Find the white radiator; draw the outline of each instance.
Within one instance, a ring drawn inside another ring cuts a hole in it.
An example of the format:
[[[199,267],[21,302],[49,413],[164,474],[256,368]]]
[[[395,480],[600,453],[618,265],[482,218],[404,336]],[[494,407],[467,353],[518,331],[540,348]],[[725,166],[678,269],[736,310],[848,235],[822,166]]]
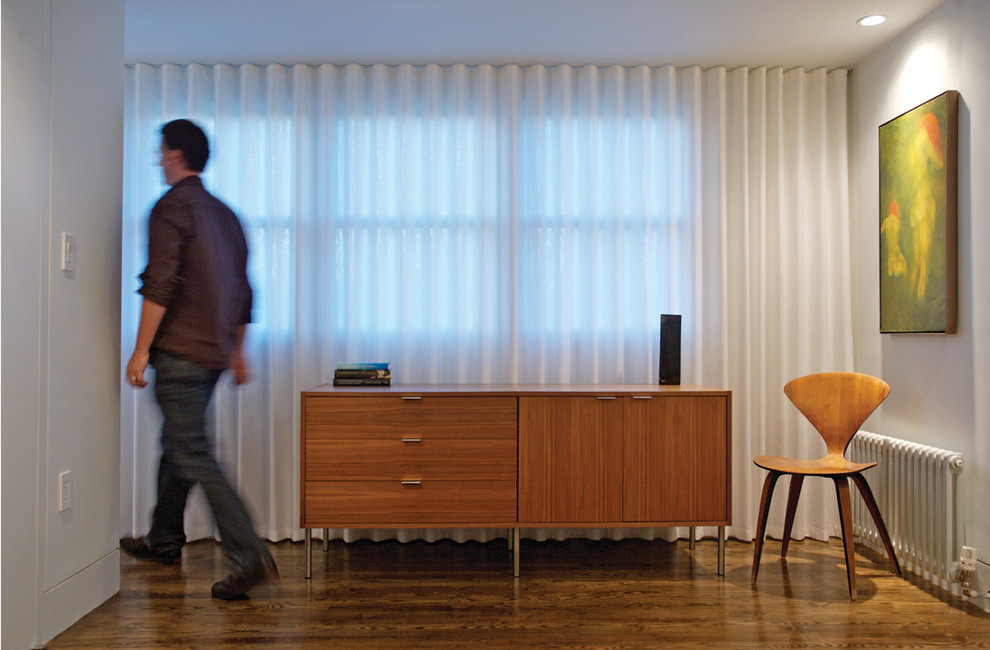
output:
[[[958,550],[956,518],[956,477],[964,466],[964,457],[958,453],[860,430],[853,438],[847,450],[847,457],[854,462],[877,462],[877,466],[863,473],[871,487],[901,566],[947,589],[952,589],[952,575]],[[885,551],[869,512],[860,499],[853,499],[853,534],[868,546],[885,555]]]

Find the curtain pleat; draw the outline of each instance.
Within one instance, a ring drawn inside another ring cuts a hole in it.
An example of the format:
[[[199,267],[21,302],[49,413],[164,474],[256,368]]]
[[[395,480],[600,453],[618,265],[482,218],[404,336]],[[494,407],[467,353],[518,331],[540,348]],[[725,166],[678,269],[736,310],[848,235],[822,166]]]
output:
[[[782,393],[783,383],[805,373],[852,368],[845,71],[598,66],[137,65],[126,70],[122,358],[129,358],[140,308],[137,277],[146,264],[146,220],[152,204],[167,189],[154,162],[162,122],[185,116],[203,125],[213,144],[204,184],[238,213],[248,235],[255,306],[246,344],[255,380],[239,389],[222,379],[210,410],[218,458],[268,540],[299,539],[299,391],[330,381],[337,362],[391,361],[394,383],[656,383],[660,313],[682,314],[682,381],[733,390],[733,537],[752,539],[763,475],[750,460],[762,452],[812,458],[825,447]],[[127,536],[146,533],[155,496],[160,416],[150,391],[127,391],[122,402],[122,529]],[[826,538],[839,532],[831,485],[807,485],[794,535]],[[490,539],[501,531],[350,531],[344,537]],[[215,534],[205,499],[197,491],[187,512],[187,534],[191,540]],[[656,535],[672,538],[683,531],[624,529],[607,531],[525,531],[532,537]],[[780,535],[782,503],[771,515],[769,533]]]

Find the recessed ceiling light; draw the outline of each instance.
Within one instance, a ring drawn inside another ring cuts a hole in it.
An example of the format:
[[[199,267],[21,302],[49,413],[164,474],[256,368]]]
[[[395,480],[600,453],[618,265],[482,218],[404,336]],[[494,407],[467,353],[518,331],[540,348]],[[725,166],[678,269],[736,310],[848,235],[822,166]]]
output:
[[[873,14],[875,15],[870,15],[860,18],[857,22],[857,24],[867,27],[879,25],[886,21],[886,16],[881,14]]]

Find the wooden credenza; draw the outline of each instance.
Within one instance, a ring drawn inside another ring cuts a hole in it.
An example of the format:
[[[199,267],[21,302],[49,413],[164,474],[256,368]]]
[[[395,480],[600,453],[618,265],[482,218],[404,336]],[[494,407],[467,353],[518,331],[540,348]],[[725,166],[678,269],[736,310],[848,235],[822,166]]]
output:
[[[311,576],[311,530],[317,528],[510,528],[516,576],[519,572],[519,529],[546,527],[609,527],[692,526],[704,525],[719,526],[718,574],[724,575],[724,526],[731,524],[731,392],[697,386],[617,385],[396,385],[385,387],[336,387],[325,385],[301,393],[301,526],[305,529],[307,578]]]

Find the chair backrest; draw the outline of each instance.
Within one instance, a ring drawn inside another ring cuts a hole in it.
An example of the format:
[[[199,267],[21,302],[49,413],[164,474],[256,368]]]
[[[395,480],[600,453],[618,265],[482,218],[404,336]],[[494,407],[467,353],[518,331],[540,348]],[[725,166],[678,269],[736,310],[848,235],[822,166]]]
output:
[[[848,372],[826,372],[797,378],[787,383],[784,388],[785,394],[813,425],[825,441],[829,456],[844,456],[845,449],[863,422],[884,400],[890,392],[890,386],[880,379],[867,375]]]

